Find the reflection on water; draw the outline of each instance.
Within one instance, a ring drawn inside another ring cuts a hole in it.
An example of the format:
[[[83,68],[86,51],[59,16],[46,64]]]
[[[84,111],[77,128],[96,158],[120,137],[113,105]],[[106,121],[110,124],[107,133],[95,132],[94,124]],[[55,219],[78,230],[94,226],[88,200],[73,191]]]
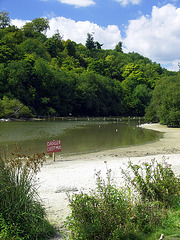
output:
[[[0,149],[7,149],[11,150],[14,143],[17,143],[25,149],[30,148],[29,153],[42,152],[46,152],[46,142],[53,140],[61,140],[62,144],[62,148],[61,155],[79,153],[90,152],[132,145],[142,144],[159,139],[162,135],[158,132],[142,129],[136,126],[138,124],[138,120],[129,121],[128,119],[123,120],[117,119],[105,119],[91,119],[91,121],[80,120],[76,121],[64,120],[60,120],[52,121],[48,120],[44,121],[35,121],[13,122],[0,122]]]

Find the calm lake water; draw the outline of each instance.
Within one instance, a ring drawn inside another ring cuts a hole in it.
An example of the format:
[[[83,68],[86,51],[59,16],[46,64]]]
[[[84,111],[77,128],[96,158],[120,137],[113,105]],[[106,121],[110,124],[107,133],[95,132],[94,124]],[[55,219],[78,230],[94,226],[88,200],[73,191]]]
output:
[[[92,152],[101,150],[110,149],[132,145],[144,144],[145,143],[157,140],[162,136],[159,132],[143,129],[137,126],[139,123],[139,119],[131,120],[133,119],[108,118],[104,119],[98,118],[87,119],[89,118],[81,119],[67,119],[64,118],[56,120],[26,121],[16,122],[12,121],[8,122],[0,122],[0,149],[9,152],[12,150],[13,144],[17,143],[18,145],[22,146],[23,150],[29,149],[27,154],[39,152],[46,152],[46,142],[53,140],[61,140],[62,144],[62,150],[60,154],[63,155],[71,154]]]

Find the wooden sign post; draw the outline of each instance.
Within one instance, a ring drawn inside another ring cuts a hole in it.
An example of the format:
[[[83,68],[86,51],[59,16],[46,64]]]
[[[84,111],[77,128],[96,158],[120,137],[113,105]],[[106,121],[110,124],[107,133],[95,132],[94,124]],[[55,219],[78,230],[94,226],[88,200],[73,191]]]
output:
[[[51,141],[48,141],[47,144],[47,153],[53,153],[53,159],[55,162],[55,152],[60,152],[61,150],[61,141],[59,140],[55,140]]]

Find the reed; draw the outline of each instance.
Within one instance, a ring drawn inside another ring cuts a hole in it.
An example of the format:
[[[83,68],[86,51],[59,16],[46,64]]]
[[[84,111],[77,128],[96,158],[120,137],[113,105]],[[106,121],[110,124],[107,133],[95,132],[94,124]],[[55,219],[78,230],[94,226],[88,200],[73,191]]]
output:
[[[35,154],[32,156],[27,156],[21,153],[21,147],[15,145],[14,151],[11,153],[9,158],[3,157],[1,154],[0,161],[0,200],[0,239],[8,240],[12,239],[45,239],[54,234],[54,229],[51,225],[47,219],[45,209],[39,197],[37,189],[36,175],[42,165],[45,161],[44,154]]]

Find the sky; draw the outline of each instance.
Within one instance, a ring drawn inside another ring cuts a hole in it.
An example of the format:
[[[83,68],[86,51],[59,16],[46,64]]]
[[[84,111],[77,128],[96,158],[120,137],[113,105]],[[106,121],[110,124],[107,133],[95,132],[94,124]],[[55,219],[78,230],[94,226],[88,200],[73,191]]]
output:
[[[149,58],[154,62],[159,63],[168,70],[179,71],[178,63],[180,63],[180,0],[94,0],[0,0],[0,11],[5,11],[9,12],[9,16],[12,24],[20,28],[28,21],[41,17],[48,18],[49,20],[50,29],[46,33],[47,37],[50,37],[58,31],[65,41],[69,39],[76,42],[85,45],[87,37],[87,33],[93,34],[94,40],[102,44],[102,49],[114,49],[119,42],[123,42],[123,52],[137,52],[142,55]]]

